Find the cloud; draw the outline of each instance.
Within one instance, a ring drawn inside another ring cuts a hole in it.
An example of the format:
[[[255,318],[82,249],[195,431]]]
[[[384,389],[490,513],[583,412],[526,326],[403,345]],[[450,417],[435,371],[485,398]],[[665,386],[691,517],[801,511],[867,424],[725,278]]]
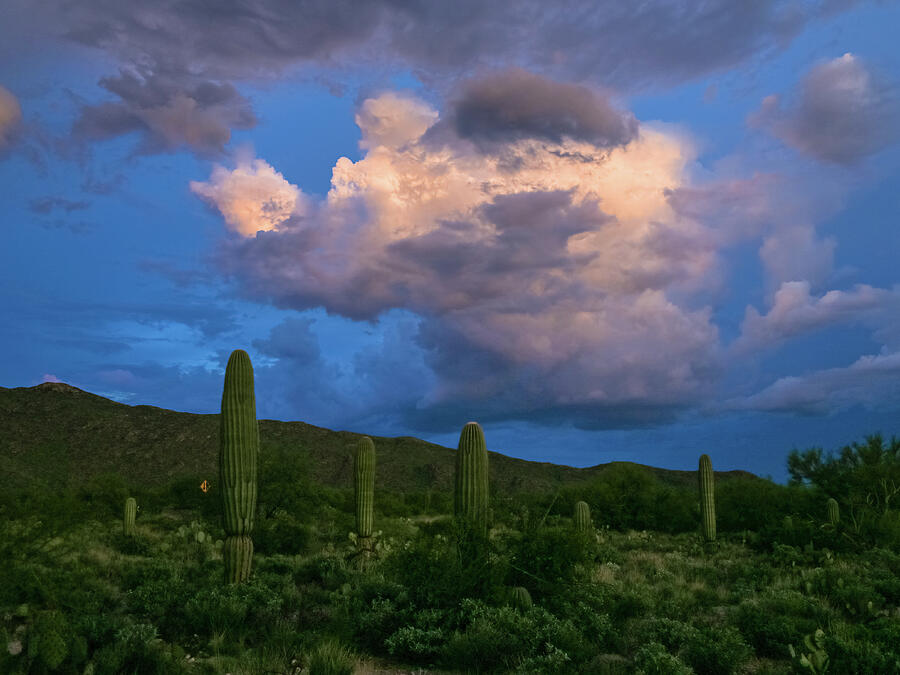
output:
[[[449,121],[458,136],[472,141],[479,145],[514,142],[528,137],[559,144],[568,139],[589,143],[597,147],[613,147],[626,144],[637,135],[638,125],[633,115],[616,110],[607,100],[587,87],[570,83],[560,83],[518,68],[471,80],[464,85],[449,114]]]
[[[821,370],[800,376],[783,377],[758,393],[746,398],[727,401],[723,404],[725,410],[753,410],[810,415],[829,415],[861,405],[871,409],[890,409],[896,407],[896,402],[900,396],[900,352],[884,352],[880,354],[863,356],[849,366]]]
[[[437,380],[407,410],[413,426],[448,422],[456,412],[473,409],[481,416],[541,418],[593,426],[658,423],[702,398],[719,367],[718,336],[709,308],[677,304],[671,297],[705,290],[715,281],[716,253],[706,229],[672,211],[665,191],[682,186],[695,152],[689,138],[669,127],[643,124],[629,141],[613,148],[563,136],[560,141],[525,136],[487,151],[445,129],[444,143],[433,145],[423,127],[437,115],[412,98],[391,96],[363,101],[360,121],[378,130],[377,135],[364,130],[365,154],[357,163],[343,157],[335,164],[329,195],[303,218],[287,218],[283,225],[227,242],[219,254],[220,267],[251,298],[298,310],[316,307],[357,320],[376,321],[387,312],[400,308],[422,317],[414,341]]]
[[[30,200],[29,205],[30,210],[35,213],[45,215],[57,210],[61,210],[68,214],[89,208],[90,204],[89,202],[78,200],[70,200],[60,197],[49,196]]]
[[[328,64],[358,63],[364,57],[431,71],[459,72],[483,66],[545,67],[568,79],[592,79],[610,84],[629,84],[648,80],[672,84],[736,64],[762,51],[784,48],[810,21],[841,9],[832,2],[791,3],[784,0],[736,5],[725,0],[697,4],[683,1],[659,0],[637,4],[599,4],[576,0],[553,6],[537,1],[484,3],[477,0],[462,0],[451,7],[432,3],[401,3],[385,0],[364,3],[328,0],[273,5],[262,0],[222,0],[213,12],[202,0],[163,1],[136,11],[129,3],[101,0],[87,4],[52,3],[38,18],[58,27],[62,34],[85,45],[99,47],[130,63],[148,63],[171,73],[181,69],[217,79],[259,77],[310,61]]]
[[[42,382],[51,382],[58,383],[62,382],[56,375],[50,374],[44,374],[42,377]]]
[[[777,95],[772,95],[763,100],[761,107],[750,118],[751,125],[767,129],[782,141],[800,151],[822,161],[844,165],[851,165],[880,150],[897,139],[900,128],[900,112],[895,85],[873,75],[861,60],[852,54],[847,53],[842,56],[813,67],[801,81],[793,101],[784,106]]]
[[[833,237],[817,238],[814,227],[810,225],[796,225],[782,228],[765,237],[760,250],[760,256],[767,274],[767,281],[770,288],[774,288],[787,281],[807,281],[815,289],[821,288],[828,280],[832,272],[836,245],[836,241]]]
[[[232,85],[256,82],[289,73],[336,82],[349,80],[362,69],[384,74],[406,69],[439,89],[448,89],[463,76],[490,69],[523,68],[557,79],[581,82],[632,92],[654,85],[674,86],[783,49],[811,22],[846,9],[850,4],[823,0],[800,3],[784,0],[736,4],[727,0],[693,3],[682,0],[654,0],[642,3],[597,3],[581,0],[550,4],[536,0],[485,3],[480,0],[462,0],[450,6],[424,2],[321,0],[299,3],[271,3],[266,0],[222,0],[213,7],[202,0],[164,0],[135,9],[134,3],[105,0],[83,3],[49,0],[37,7],[22,0],[12,0],[16,32],[53,36],[105,51],[121,68],[120,74],[100,81],[116,100],[86,105],[76,128],[84,139],[102,139],[135,132],[142,136],[137,152],[150,153],[186,148],[203,155],[220,155],[232,129],[251,127],[255,121],[248,101]]]
[[[743,353],[765,347],[778,345],[788,338],[839,323],[868,319],[882,325],[889,314],[895,314],[900,308],[900,289],[891,290],[875,288],[864,284],[859,284],[849,291],[832,290],[819,297],[812,297],[810,283],[806,281],[783,282],[774,296],[774,303],[766,314],[762,316],[753,306],[748,306],[741,327],[741,334],[730,348],[736,353]]]
[[[293,215],[302,214],[306,207],[307,199],[297,187],[289,182],[263,159],[240,160],[237,167],[231,171],[221,166],[215,166],[208,182],[190,181],[191,190],[220,212],[231,230],[246,236],[254,235],[258,231],[275,230]]]
[[[246,129],[255,126],[256,119],[249,102],[231,83],[210,81],[184,75],[174,76],[160,74],[144,68],[120,72],[118,76],[102,78],[99,85],[120,99],[85,106],[74,126],[75,133],[86,140],[105,140],[126,134],[137,133],[141,139],[136,152],[143,154],[170,152],[186,147],[203,156],[222,155],[234,129]]]
[[[366,149],[378,147],[398,148],[409,142],[417,140],[437,119],[437,112],[431,109],[428,105],[409,95],[404,96],[395,92],[388,91],[375,98],[369,98],[363,101],[355,120],[362,133],[360,147]]]
[[[22,114],[20,105],[16,97],[8,90],[0,85],[0,152],[11,144],[14,133],[22,118]]]

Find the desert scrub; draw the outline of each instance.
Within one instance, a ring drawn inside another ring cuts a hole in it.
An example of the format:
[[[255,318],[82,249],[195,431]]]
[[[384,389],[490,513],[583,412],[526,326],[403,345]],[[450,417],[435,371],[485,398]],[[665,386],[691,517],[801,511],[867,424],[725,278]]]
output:
[[[310,675],[353,675],[357,659],[350,649],[334,638],[324,640],[311,650],[306,660]]]
[[[562,620],[539,607],[532,607],[529,611],[521,613],[510,607],[491,607],[478,600],[463,600],[460,610],[460,627],[452,636],[443,652],[443,666],[450,668],[461,668],[473,670],[495,671],[515,669],[527,660],[553,658],[558,663],[566,663],[575,668],[596,654],[588,641],[569,620]]]

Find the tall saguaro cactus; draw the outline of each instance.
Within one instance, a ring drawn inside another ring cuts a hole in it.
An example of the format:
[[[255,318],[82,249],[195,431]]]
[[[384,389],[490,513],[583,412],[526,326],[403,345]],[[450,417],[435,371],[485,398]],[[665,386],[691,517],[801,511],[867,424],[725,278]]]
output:
[[[487,534],[488,499],[488,458],[483,431],[477,422],[469,422],[463,427],[460,437],[456,459],[454,499],[454,515],[467,521],[474,530],[482,534]]]
[[[219,477],[222,495],[224,529],[226,534],[223,550],[226,583],[238,583],[249,579],[253,551],[252,530],[257,498],[257,483],[259,440],[252,365],[248,354],[242,350],[234,350],[230,356],[225,372],[220,421]]]
[[[367,538],[372,536],[374,527],[374,497],[375,475],[375,445],[369,436],[362,436],[359,440],[354,458],[354,484],[356,515],[356,533],[359,538]]]
[[[833,526],[837,526],[840,519],[839,506],[837,501],[833,498],[829,498],[827,502],[827,514],[829,523]]]
[[[581,533],[589,532],[592,527],[591,515],[589,506],[585,501],[580,501],[575,504],[574,513],[574,523],[576,532]]]
[[[137,506],[136,501],[132,496],[126,499],[124,511],[124,534],[127,536],[133,536],[135,533],[135,522]]]
[[[715,503],[714,496],[714,476],[711,461],[708,455],[704,454],[700,456],[699,465],[700,503],[703,536],[705,541],[710,542],[715,541],[716,535]]]

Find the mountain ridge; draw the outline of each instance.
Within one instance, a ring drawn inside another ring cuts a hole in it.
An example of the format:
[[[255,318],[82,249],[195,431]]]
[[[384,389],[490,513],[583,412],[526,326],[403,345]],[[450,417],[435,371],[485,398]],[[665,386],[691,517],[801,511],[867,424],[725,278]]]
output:
[[[119,473],[126,481],[152,486],[187,477],[212,480],[217,474],[218,434],[219,415],[179,412],[153,406],[121,403],[61,382],[47,382],[32,387],[0,388],[0,459],[6,467],[11,487],[24,487],[36,481],[74,488],[100,473]],[[361,434],[318,427],[301,421],[259,420],[261,452],[300,452],[308,459],[311,478],[324,485],[347,488],[351,483],[352,453]],[[384,437],[370,435],[378,452],[377,486],[398,490],[452,490],[455,450],[410,436]],[[520,459],[489,451],[491,485],[500,492],[545,491],[592,480],[614,465],[632,465],[646,468],[665,484],[680,485],[696,484],[696,472],[653,467],[629,462],[612,462],[583,468]],[[745,470],[716,471],[717,478],[757,477]]]

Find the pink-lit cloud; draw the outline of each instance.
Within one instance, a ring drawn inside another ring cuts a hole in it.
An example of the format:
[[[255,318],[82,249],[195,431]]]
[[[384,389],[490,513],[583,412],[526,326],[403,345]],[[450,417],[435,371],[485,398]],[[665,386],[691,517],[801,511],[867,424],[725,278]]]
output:
[[[20,105],[16,97],[8,90],[0,85],[0,152],[12,142],[12,135],[22,119],[22,114]]]
[[[231,227],[249,236],[225,246],[221,259],[225,271],[239,280],[247,295],[299,310],[319,306],[354,319],[371,320],[394,308],[410,310],[424,318],[412,348],[422,348],[439,381],[418,403],[428,410],[491,397],[494,415],[535,415],[548,410],[583,424],[605,424],[586,419],[597,411],[633,409],[633,417],[644,424],[702,397],[718,366],[718,334],[707,308],[677,304],[669,294],[689,294],[717,282],[716,255],[706,228],[674,212],[665,193],[684,184],[695,152],[691,140],[674,128],[647,123],[615,145],[524,131],[491,151],[457,135],[443,133],[439,144],[425,130],[439,123],[437,112],[408,95],[387,94],[364,101],[358,118],[365,154],[359,161],[337,160],[328,197],[304,218],[285,218],[281,227],[258,228],[258,211],[253,211],[252,227]],[[262,188],[251,201],[264,204],[284,189],[280,178],[269,197]],[[207,185],[224,185],[225,172],[219,170]],[[210,188],[192,189],[213,201]],[[606,115],[605,100],[593,99]],[[479,372],[478,362],[495,364]]]
[[[229,228],[243,236],[253,236],[259,231],[275,230],[293,215],[305,212],[307,199],[298,188],[290,183],[277,171],[262,159],[239,160],[237,167],[231,171],[219,165],[215,166],[208,182],[192,181],[190,185],[191,190],[220,212]]]

